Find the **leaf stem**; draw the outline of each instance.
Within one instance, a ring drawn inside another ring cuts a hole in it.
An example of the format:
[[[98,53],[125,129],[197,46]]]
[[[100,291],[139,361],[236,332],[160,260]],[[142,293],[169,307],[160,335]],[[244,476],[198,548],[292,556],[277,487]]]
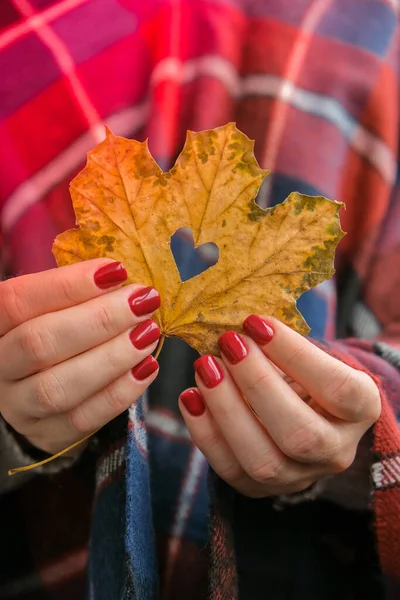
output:
[[[11,476],[18,473],[27,471],[31,470],[48,463],[65,454],[87,440],[100,430],[98,429],[68,447],[53,455],[39,462],[29,465],[21,467],[11,469],[8,471],[8,475]]]
[[[165,341],[166,338],[163,334],[160,339],[154,355],[154,358],[157,360],[159,356]]]

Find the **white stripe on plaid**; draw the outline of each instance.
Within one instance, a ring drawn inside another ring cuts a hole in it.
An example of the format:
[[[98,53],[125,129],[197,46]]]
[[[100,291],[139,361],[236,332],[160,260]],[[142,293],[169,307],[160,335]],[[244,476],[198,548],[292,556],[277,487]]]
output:
[[[144,420],[143,415],[143,411],[147,411],[147,394],[140,397],[138,401],[129,407],[128,412],[131,431],[137,451],[147,459],[149,450],[147,432],[147,424]]]
[[[92,149],[95,143],[91,132],[87,131],[63,152],[15,190],[5,203],[2,216],[2,223],[5,231],[9,231],[15,223],[29,207],[37,202],[55,186],[67,177],[69,173],[79,166],[87,152]],[[145,123],[147,116],[147,104],[142,104],[122,111],[107,118],[105,122],[116,135],[130,135]],[[103,130],[103,138],[106,136]]]
[[[217,55],[205,55],[182,63],[180,59],[173,57],[168,57],[157,63],[152,72],[151,79],[151,85],[154,87],[163,82],[168,80],[172,80],[182,85],[193,82],[196,79],[204,76],[216,78],[227,87],[232,96],[239,97],[241,93],[241,81],[238,73],[234,66],[228,61]]]
[[[34,11],[35,9],[28,0],[12,0],[14,5],[25,18],[32,18],[31,24],[33,30],[50,51],[61,72],[67,79],[79,110],[85,119],[92,134],[97,143],[103,140],[104,130],[100,116],[91,101],[85,89],[78,76],[73,59],[65,43],[54,32],[49,25],[42,20],[40,13]]]
[[[207,467],[207,462],[204,456],[197,447],[193,447],[190,459],[188,462],[187,474],[183,483],[178,502],[178,505],[172,529],[172,535],[179,538],[183,536],[186,523],[190,514],[190,511],[195,493],[202,475]]]
[[[372,465],[372,478],[376,489],[384,489],[400,483],[400,456],[397,455],[393,457],[380,460],[382,461],[377,462]]]
[[[264,147],[260,157],[260,165],[266,165],[273,171],[276,164],[280,146],[284,135],[289,113],[288,109],[293,103],[296,90],[295,83],[305,65],[307,53],[315,31],[322,18],[332,4],[332,0],[314,0],[309,6],[305,13],[297,32],[296,38],[288,56],[282,78],[280,78],[279,85],[274,95],[275,101],[270,118],[270,131],[264,142]],[[260,191],[260,202],[262,206],[267,206],[271,188],[271,178]]]
[[[287,81],[286,92],[290,104],[300,110],[326,120],[336,126],[349,143],[358,153],[369,161],[389,184],[393,183],[396,171],[396,159],[388,145],[382,140],[357,123],[354,119],[337,100],[299,88]],[[210,55],[182,63],[179,59],[170,57],[160,62],[153,71],[152,80],[153,87],[163,81],[172,79],[183,84],[191,82],[195,79],[204,76],[210,76],[220,80],[229,90],[234,97],[243,97],[251,95],[277,97],[282,87],[282,79],[272,75],[251,75],[241,79],[232,64],[218,56]],[[93,147],[94,141],[91,132],[87,132],[41,170],[17,188],[5,203],[3,211],[3,230],[7,232],[30,206],[41,199],[49,190],[80,164],[85,153]],[[105,122],[117,136],[131,134],[146,122],[148,106],[147,102],[125,110],[106,119]]]
[[[365,339],[376,339],[381,332],[383,327],[369,307],[363,301],[358,301],[353,308],[351,315],[351,326],[354,333],[355,337]]]
[[[232,64],[218,56],[209,55],[183,63],[178,59],[170,57],[163,60],[155,68],[152,77],[153,86],[167,80],[174,80],[182,84],[188,83],[199,77],[208,76],[217,78],[227,87],[232,95],[237,98],[249,96],[264,96],[281,99],[299,110],[326,120],[336,126],[341,133],[356,152],[368,160],[389,184],[393,184],[396,172],[396,160],[393,152],[385,142],[360,125],[344,107],[336,99],[303,89],[288,80],[284,80],[278,76],[262,74],[250,75],[241,79]],[[270,163],[264,162],[264,166],[271,168]]]
[[[113,450],[110,454],[105,457],[97,469],[96,474],[96,492],[101,488],[105,481],[110,476],[123,466],[125,458],[125,445],[124,445]]]
[[[34,24],[39,15],[42,23],[50,23],[64,14],[77,7],[88,2],[90,0],[64,0],[44,10],[29,17],[22,22],[6,28],[0,35],[0,49],[3,49],[15,41],[34,31]]]
[[[146,416],[146,423],[149,431],[153,433],[171,437],[177,440],[190,440],[190,434],[184,423],[165,411],[158,409],[149,410]]]
[[[388,146],[380,139],[359,124],[336,99],[318,94],[297,87],[287,81],[287,100],[294,107],[301,111],[326,120],[336,126],[356,152],[368,160],[389,184],[393,184],[396,172],[396,161],[394,155]],[[244,95],[255,95],[276,97],[279,93],[281,83],[278,77],[257,75],[247,78],[244,82]]]

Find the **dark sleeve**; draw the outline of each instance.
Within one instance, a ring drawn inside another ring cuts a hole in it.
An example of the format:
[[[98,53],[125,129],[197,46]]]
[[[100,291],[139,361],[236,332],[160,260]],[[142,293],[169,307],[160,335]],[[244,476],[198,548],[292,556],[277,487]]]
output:
[[[54,461],[30,471],[16,474],[12,476],[7,475],[9,470],[18,467],[26,466],[36,462],[41,458],[34,451],[34,448],[30,453],[28,444],[21,444],[19,439],[11,430],[0,415],[0,495],[11,491],[23,485],[39,474],[51,474],[56,473],[70,466],[75,463],[76,459],[71,457],[61,457]]]

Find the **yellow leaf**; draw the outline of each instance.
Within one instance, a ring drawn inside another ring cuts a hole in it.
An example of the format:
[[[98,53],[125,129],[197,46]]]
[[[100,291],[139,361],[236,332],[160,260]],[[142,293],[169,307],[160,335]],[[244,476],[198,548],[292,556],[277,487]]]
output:
[[[167,173],[162,172],[149,152],[147,144],[116,137],[108,130],[105,140],[89,153],[87,165],[71,183],[71,194],[79,228],[62,233],[54,242],[53,251],[59,266],[105,256],[124,262],[129,274],[128,282],[154,286],[160,292],[162,304],[155,316],[164,336],[178,336],[200,352],[219,354],[217,338],[228,329],[240,331],[243,320],[252,313],[274,316],[304,335],[310,330],[296,307],[296,300],[304,291],[332,276],[334,251],[343,234],[340,227],[338,213],[341,204],[322,197],[305,196],[295,192],[282,204],[264,211],[254,201],[260,186],[268,172],[259,167],[253,153],[253,143],[231,123],[217,129],[198,133],[188,132],[185,145],[173,168]],[[191,229],[196,247],[211,241],[219,247],[218,263],[183,284],[170,248],[170,237],[183,226]]]

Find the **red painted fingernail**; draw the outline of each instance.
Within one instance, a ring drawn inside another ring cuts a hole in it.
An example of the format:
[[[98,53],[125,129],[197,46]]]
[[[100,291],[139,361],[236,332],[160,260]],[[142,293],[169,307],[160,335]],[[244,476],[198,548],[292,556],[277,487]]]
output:
[[[147,287],[136,290],[130,297],[128,301],[131,309],[133,313],[137,316],[142,316],[146,314],[149,314],[157,310],[160,306],[160,296],[156,289],[152,287]]]
[[[207,388],[213,388],[217,386],[223,379],[224,375],[222,370],[218,363],[213,356],[209,355],[205,355],[196,360],[194,364],[194,367],[197,373]]]
[[[242,361],[248,354],[248,349],[244,341],[240,335],[233,331],[228,331],[219,338],[218,342],[224,355],[229,361],[231,364],[235,365]]]
[[[131,332],[129,337],[132,343],[136,349],[142,350],[156,341],[160,338],[160,331],[158,326],[152,319],[147,319],[136,326]]]
[[[205,411],[205,404],[202,397],[201,393],[196,389],[192,388],[187,390],[180,394],[180,399],[188,412],[193,416],[201,416]]]
[[[121,262],[116,261],[103,266],[95,272],[94,277],[95,284],[102,289],[106,289],[117,285],[126,281],[128,275],[126,270],[124,266]]]
[[[138,364],[132,368],[131,372],[135,379],[141,381],[147,378],[155,372],[159,367],[157,360],[151,355],[149,355]]]
[[[261,345],[265,345],[269,343],[272,339],[274,335],[274,329],[263,319],[257,315],[251,315],[247,317],[243,324],[243,329],[257,344]]]

